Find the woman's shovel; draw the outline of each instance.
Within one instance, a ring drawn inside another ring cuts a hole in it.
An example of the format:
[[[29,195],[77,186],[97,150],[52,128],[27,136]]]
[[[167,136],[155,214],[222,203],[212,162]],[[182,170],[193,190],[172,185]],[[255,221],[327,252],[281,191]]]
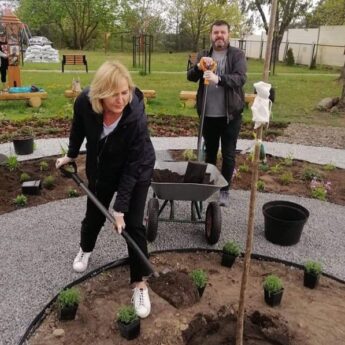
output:
[[[90,199],[103,214],[114,226],[115,224],[115,219],[107,209],[103,206],[92,192],[87,188],[82,180],[77,173],[77,166],[75,162],[72,162],[60,167],[60,170],[64,176],[68,177],[73,179],[76,183],[87,195]],[[152,273],[154,277],[159,277],[159,273],[155,270],[148,259],[139,247],[126,230],[122,230],[121,234],[125,239],[128,244],[133,248],[141,260]]]

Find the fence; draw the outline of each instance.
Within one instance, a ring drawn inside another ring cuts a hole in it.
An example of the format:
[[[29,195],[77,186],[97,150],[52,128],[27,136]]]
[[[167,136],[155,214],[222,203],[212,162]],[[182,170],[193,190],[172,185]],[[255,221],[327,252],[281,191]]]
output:
[[[326,26],[315,29],[291,29],[284,33],[282,42],[280,46],[278,60],[282,62],[285,58],[287,50],[291,48],[295,59],[295,63],[310,66],[313,62],[313,58],[318,65],[343,66],[345,62],[345,26]],[[232,39],[231,45],[242,48],[245,52],[247,57],[251,58],[260,59],[264,58],[266,47],[266,35],[251,35],[240,39]]]

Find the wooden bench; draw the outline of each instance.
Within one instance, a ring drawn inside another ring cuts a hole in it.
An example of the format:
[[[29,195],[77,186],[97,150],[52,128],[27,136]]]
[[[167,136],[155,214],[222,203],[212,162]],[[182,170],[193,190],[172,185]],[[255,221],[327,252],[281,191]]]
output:
[[[188,57],[187,66],[187,71],[192,67],[195,65],[197,56],[197,53],[190,53]]]
[[[185,105],[194,106],[196,102],[196,96],[197,92],[195,91],[181,91],[180,94],[180,100],[182,100],[183,101]],[[245,103],[249,106],[251,106],[253,103],[256,95],[254,94],[250,94],[246,93],[245,96]]]
[[[0,100],[6,101],[9,100],[27,100],[28,104],[32,107],[36,108],[40,107],[42,103],[42,99],[46,99],[48,96],[47,92],[39,92],[19,93],[13,93],[4,92],[0,93]]]
[[[67,98],[74,98],[74,99],[83,91],[74,91],[70,89],[69,90],[65,90],[64,95]]]
[[[156,98],[156,91],[154,90],[141,90],[144,95],[145,104],[147,101],[147,100]]]
[[[86,71],[88,74],[88,66],[86,58],[86,55],[82,55],[75,54],[71,55],[63,55],[62,64],[62,72],[64,72],[64,66],[67,65],[85,65]]]

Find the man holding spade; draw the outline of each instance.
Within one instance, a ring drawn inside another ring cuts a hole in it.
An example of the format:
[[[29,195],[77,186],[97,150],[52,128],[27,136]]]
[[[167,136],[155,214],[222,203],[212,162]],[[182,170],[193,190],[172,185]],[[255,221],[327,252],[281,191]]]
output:
[[[217,20],[211,25],[210,34],[210,38],[212,45],[210,50],[205,50],[198,53],[197,59],[197,63],[187,71],[187,80],[196,82],[199,81],[199,85],[197,93],[197,112],[203,123],[203,135],[205,143],[206,155],[205,162],[216,165],[219,142],[221,140],[221,149],[223,161],[221,170],[222,174],[228,183],[228,185],[220,190],[219,202],[221,206],[229,207],[229,190],[233,173],[235,166],[236,144],[240,130],[244,105],[244,92],[243,87],[246,81],[246,59],[244,53],[240,49],[230,46],[229,41],[229,24],[223,20]]]

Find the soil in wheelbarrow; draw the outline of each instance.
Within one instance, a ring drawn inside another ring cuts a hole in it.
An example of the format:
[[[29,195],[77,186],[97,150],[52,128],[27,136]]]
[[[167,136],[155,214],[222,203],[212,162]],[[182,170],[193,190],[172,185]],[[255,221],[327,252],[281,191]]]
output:
[[[303,274],[301,270],[278,263],[253,260],[247,287],[246,315],[244,331],[244,345],[322,345],[326,344],[339,345],[344,344],[345,328],[344,316],[345,300],[345,288],[343,284],[322,276],[318,287],[313,290],[303,287]],[[159,272],[166,268],[173,274],[180,272],[187,274],[197,268],[201,268],[208,273],[208,282],[202,297],[195,300],[195,287],[186,290],[183,296],[188,303],[175,306],[150,289],[152,311],[148,318],[141,320],[141,332],[140,337],[130,342],[134,345],[208,345],[235,344],[236,313],[240,289],[241,276],[243,268],[243,259],[238,259],[231,268],[221,266],[221,253],[191,252],[179,253],[171,252],[151,255],[151,260]],[[30,338],[28,344],[33,345],[89,344],[110,345],[128,344],[127,340],[121,338],[117,325],[114,321],[120,306],[131,303],[131,291],[128,282],[128,266],[121,266],[104,272],[85,281],[77,286],[83,295],[75,321],[58,321],[56,305],[46,311],[46,318]],[[265,277],[273,273],[278,275],[284,283],[284,293],[281,305],[273,308],[264,303],[262,284]],[[167,294],[174,295],[176,288],[173,284],[167,284],[163,287]],[[180,278],[175,280],[178,286],[181,282]],[[60,336],[53,335],[60,332]],[[165,284],[162,278],[161,283]]]

